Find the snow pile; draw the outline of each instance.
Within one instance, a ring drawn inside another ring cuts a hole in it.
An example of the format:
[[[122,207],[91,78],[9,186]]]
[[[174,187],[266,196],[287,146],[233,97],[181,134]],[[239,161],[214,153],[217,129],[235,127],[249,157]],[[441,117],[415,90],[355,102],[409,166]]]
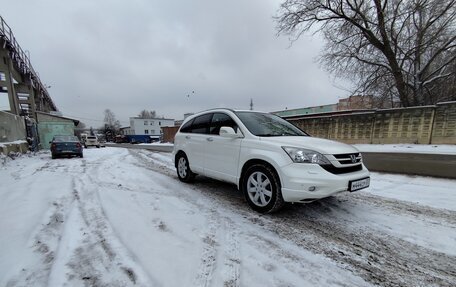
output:
[[[28,142],[24,140],[16,140],[18,141],[8,142],[0,142],[0,147],[5,147],[9,145],[19,144],[23,144]]]

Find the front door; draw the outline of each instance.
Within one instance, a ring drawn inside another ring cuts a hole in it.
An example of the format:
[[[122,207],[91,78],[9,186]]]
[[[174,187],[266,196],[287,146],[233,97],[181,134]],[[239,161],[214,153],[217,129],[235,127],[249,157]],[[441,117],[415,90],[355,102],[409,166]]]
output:
[[[224,113],[214,113],[211,121],[209,133],[206,137],[206,141],[204,148],[206,156],[205,159],[205,174],[211,177],[230,182],[237,183],[237,176],[241,144],[242,140],[241,138],[236,138],[234,139],[222,137],[218,134],[222,126],[232,127],[235,131],[239,128],[230,116]]]

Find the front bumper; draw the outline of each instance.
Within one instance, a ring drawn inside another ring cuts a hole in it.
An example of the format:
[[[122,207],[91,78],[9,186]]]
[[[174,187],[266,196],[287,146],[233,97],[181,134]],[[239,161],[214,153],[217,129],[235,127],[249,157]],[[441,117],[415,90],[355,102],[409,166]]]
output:
[[[320,199],[342,192],[349,190],[349,182],[351,181],[369,177],[369,172],[363,164],[362,166],[362,170],[343,174],[333,174],[325,170],[317,164],[307,164],[293,163],[281,168],[282,195],[285,202],[307,202],[316,199]]]

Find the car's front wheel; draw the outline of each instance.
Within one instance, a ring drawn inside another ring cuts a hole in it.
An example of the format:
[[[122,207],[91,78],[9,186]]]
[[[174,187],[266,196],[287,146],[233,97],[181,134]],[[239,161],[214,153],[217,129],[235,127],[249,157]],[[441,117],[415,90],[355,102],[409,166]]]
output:
[[[176,158],[176,164],[177,174],[179,178],[182,182],[190,182],[194,179],[195,175],[191,170],[189,164],[188,160],[185,154],[181,153]]]
[[[269,166],[261,164],[256,164],[249,167],[244,174],[242,182],[242,189],[249,206],[256,211],[263,213],[269,213],[274,212],[283,207],[284,201],[281,192],[281,185],[277,173]]]

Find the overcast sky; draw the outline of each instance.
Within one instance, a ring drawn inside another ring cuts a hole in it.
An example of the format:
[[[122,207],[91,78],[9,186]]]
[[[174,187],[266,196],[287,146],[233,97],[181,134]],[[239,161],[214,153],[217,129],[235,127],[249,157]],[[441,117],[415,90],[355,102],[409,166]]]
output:
[[[333,79],[315,62],[323,43],[318,35],[305,35],[292,45],[286,36],[276,37],[274,17],[282,0],[237,0],[225,1],[203,0],[127,0],[79,0],[75,1],[53,0],[2,0],[0,14],[12,29],[21,47],[30,52],[32,64],[44,83],[51,86],[49,92],[60,111],[66,116],[80,119],[89,126],[100,127],[103,123],[103,111],[107,108],[111,109],[124,126],[128,124],[128,118],[136,115],[143,109],[156,110],[158,115],[181,120],[184,113],[219,107],[248,109],[252,97],[255,110],[271,111],[335,103],[339,97],[349,96],[346,91],[336,87]]]

